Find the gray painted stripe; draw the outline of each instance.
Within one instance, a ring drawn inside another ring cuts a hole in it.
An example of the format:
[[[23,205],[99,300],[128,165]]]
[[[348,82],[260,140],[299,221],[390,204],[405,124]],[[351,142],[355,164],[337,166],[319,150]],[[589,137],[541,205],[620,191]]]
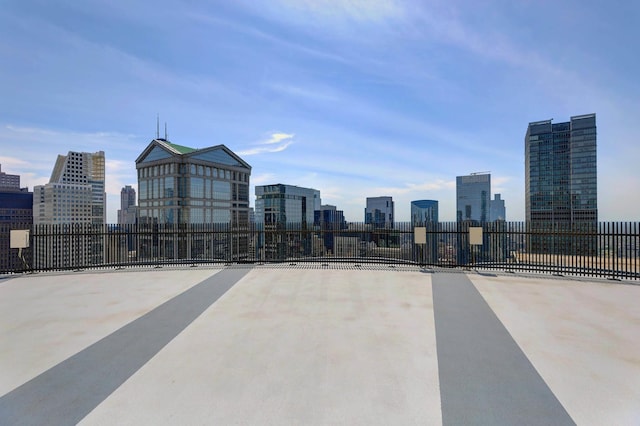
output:
[[[443,425],[550,425],[571,425],[575,424],[563,407],[470,280],[463,273],[439,273],[432,276],[437,349],[443,421]]]
[[[0,398],[0,423],[15,425],[71,425],[76,424],[112,393],[246,274],[249,268],[223,270],[196,285],[38,376]]]

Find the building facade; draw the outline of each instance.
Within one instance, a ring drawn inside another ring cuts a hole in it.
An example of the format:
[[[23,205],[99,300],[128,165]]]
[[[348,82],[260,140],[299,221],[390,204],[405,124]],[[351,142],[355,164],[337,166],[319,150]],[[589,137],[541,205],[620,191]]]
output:
[[[67,155],[58,155],[49,183],[34,187],[34,203],[33,208],[34,224],[90,224],[103,225],[106,221],[105,164],[105,156],[103,151],[92,153],[70,151]]]
[[[320,210],[321,204],[320,191],[315,189],[283,184],[275,184],[273,185],[264,185],[255,187],[256,202],[255,207],[255,213],[256,223],[263,223],[266,225],[279,225],[284,226],[288,224],[307,226],[313,225],[315,217],[315,211]]]
[[[494,199],[490,200],[490,222],[501,221],[506,221],[506,213],[505,200],[501,198],[501,194],[494,194]]]
[[[121,208],[117,211],[118,217],[118,224],[134,224],[136,217],[137,213],[136,206],[136,191],[129,185],[127,185],[121,189],[121,198],[120,196]]]
[[[0,190],[20,190],[20,176],[6,173],[1,171],[1,164],[0,167]]]
[[[580,232],[588,234],[596,230],[598,217],[597,200],[597,145],[596,114],[572,116],[569,122],[554,123],[550,120],[529,123],[525,137],[526,220],[529,226],[535,229]],[[550,252],[562,254],[594,254],[597,249],[597,240],[585,237],[578,240],[571,237],[559,235],[552,237],[531,239],[529,248],[534,251]]]
[[[321,205],[320,210],[315,211],[314,225],[322,231],[324,246],[327,254],[336,254],[335,239],[336,231],[342,230],[347,228],[347,224],[342,210],[338,210],[336,206],[330,205]]]
[[[20,188],[20,176],[7,174],[0,171],[0,273],[8,271],[20,270],[25,266],[22,261],[18,256],[18,249],[11,249],[10,244],[10,231],[16,229],[30,229],[33,222],[33,193],[29,192],[27,188]],[[32,260],[28,258],[26,260],[29,264]]]
[[[104,246],[102,237],[94,235],[94,230],[101,230],[106,221],[105,164],[105,155],[103,151],[93,153],[69,151],[67,155],[58,156],[48,184],[34,186],[33,201],[33,225],[55,226],[60,238],[52,240],[51,247],[41,247],[37,249],[38,257],[33,261],[60,268],[103,263]]]
[[[411,219],[412,227],[425,227],[427,232],[426,239],[426,244],[417,247],[418,253],[416,253],[418,259],[423,263],[437,264],[439,248],[438,236],[432,232],[439,230],[438,205],[438,201],[434,200],[416,200],[411,202]]]
[[[185,241],[181,239],[151,239],[138,248],[142,253],[164,258],[220,258],[231,252],[233,261],[247,256],[248,248],[247,231],[249,224],[249,190],[251,166],[223,144],[200,149],[183,146],[159,138],[151,141],[136,160],[138,179],[138,223],[143,226],[163,226],[165,230],[177,225],[201,225],[220,232],[204,233],[196,240]]]
[[[491,175],[488,173],[471,173],[473,174],[456,177],[456,220],[459,222],[470,221],[480,223],[485,223],[490,219]]]
[[[257,254],[268,260],[281,260],[290,257],[297,257],[311,254],[313,247],[311,237],[299,232],[288,234],[273,231],[288,229],[296,231],[302,231],[314,228],[315,212],[320,210],[321,206],[320,190],[283,184],[255,186],[255,218],[257,227],[264,231],[264,240],[258,244],[258,250],[263,250]]]
[[[423,226],[427,223],[438,223],[438,201],[434,200],[416,200],[411,202],[411,221],[413,226]]]
[[[138,175],[138,216],[141,223],[164,224],[231,224],[235,226],[247,226],[249,218],[249,188],[251,168],[248,164],[224,145],[219,145],[200,149],[196,149],[178,145],[163,139],[154,139],[136,160],[136,167]]]
[[[392,197],[388,196],[382,196],[378,197],[366,197],[365,218],[365,224],[370,224],[377,228],[393,228],[394,224],[394,203]]]

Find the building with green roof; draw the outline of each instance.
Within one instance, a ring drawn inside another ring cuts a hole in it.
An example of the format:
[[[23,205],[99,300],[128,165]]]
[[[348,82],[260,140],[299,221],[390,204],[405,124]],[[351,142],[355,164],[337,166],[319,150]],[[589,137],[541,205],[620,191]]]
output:
[[[163,139],[153,139],[136,160],[138,179],[139,223],[170,224],[213,224],[247,225],[249,220],[249,187],[251,166],[224,145],[220,145],[199,149],[178,145]]]
[[[136,166],[138,177],[138,223],[144,225],[162,226],[166,229],[171,229],[172,225],[202,225],[204,229],[215,229],[219,231],[246,229],[249,224],[249,190],[251,166],[224,145],[219,145],[198,149],[175,144],[165,139],[158,138],[151,141],[136,160]],[[152,248],[167,257],[181,256],[180,249],[172,236],[171,241],[152,240]],[[234,233],[236,251],[246,253],[246,241],[239,241],[238,233]],[[203,242],[203,247],[212,247],[220,242]],[[221,233],[219,239],[223,240],[227,237]]]

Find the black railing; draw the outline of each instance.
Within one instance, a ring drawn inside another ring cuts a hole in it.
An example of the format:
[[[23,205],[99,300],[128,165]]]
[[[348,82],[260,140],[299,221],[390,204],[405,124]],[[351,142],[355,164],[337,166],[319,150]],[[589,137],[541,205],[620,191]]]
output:
[[[397,223],[391,228],[378,228],[362,223],[324,223],[320,225],[294,224],[256,224],[240,227],[223,224],[169,225],[86,225],[76,224],[11,226],[12,229],[25,229],[29,231],[29,247],[19,251],[8,247],[9,226],[0,225],[0,273],[28,272],[134,266],[193,265],[204,263],[257,263],[305,261],[408,264],[443,267],[467,267],[513,271],[525,271],[632,279],[640,279],[640,224],[636,222],[571,225],[545,224],[535,225],[518,222],[494,222],[481,225],[482,233],[470,238],[470,228],[479,228],[472,223],[447,222],[443,223],[428,223],[416,228],[411,223]]]

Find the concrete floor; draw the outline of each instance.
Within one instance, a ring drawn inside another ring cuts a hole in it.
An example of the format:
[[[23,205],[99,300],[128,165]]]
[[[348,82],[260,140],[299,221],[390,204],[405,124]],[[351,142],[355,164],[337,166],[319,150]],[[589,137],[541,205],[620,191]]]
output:
[[[27,424],[39,418],[52,423],[125,424],[442,424],[449,417],[442,408],[456,405],[441,402],[441,382],[450,378],[439,376],[438,341],[434,318],[433,277],[446,284],[449,273],[426,274],[414,268],[374,270],[295,268],[256,267],[239,272],[200,268],[92,273],[43,274],[0,280],[0,396],[0,417]],[[480,294],[573,422],[580,424],[640,424],[640,286],[597,281],[580,281],[511,275],[491,276],[468,273],[466,277]],[[198,300],[203,308],[161,342],[149,332],[149,325],[166,330]],[[96,398],[79,403],[80,380]],[[132,367],[114,357],[128,357],[128,351],[143,361]],[[469,376],[470,385],[489,393],[493,387]],[[56,395],[60,407],[47,408],[51,393]],[[523,424],[540,424],[540,419],[525,417]],[[472,411],[467,416],[481,424],[483,418]],[[99,367],[112,361],[107,370],[97,373]],[[229,287],[212,294],[225,282]],[[115,340],[129,332],[127,340]]]

